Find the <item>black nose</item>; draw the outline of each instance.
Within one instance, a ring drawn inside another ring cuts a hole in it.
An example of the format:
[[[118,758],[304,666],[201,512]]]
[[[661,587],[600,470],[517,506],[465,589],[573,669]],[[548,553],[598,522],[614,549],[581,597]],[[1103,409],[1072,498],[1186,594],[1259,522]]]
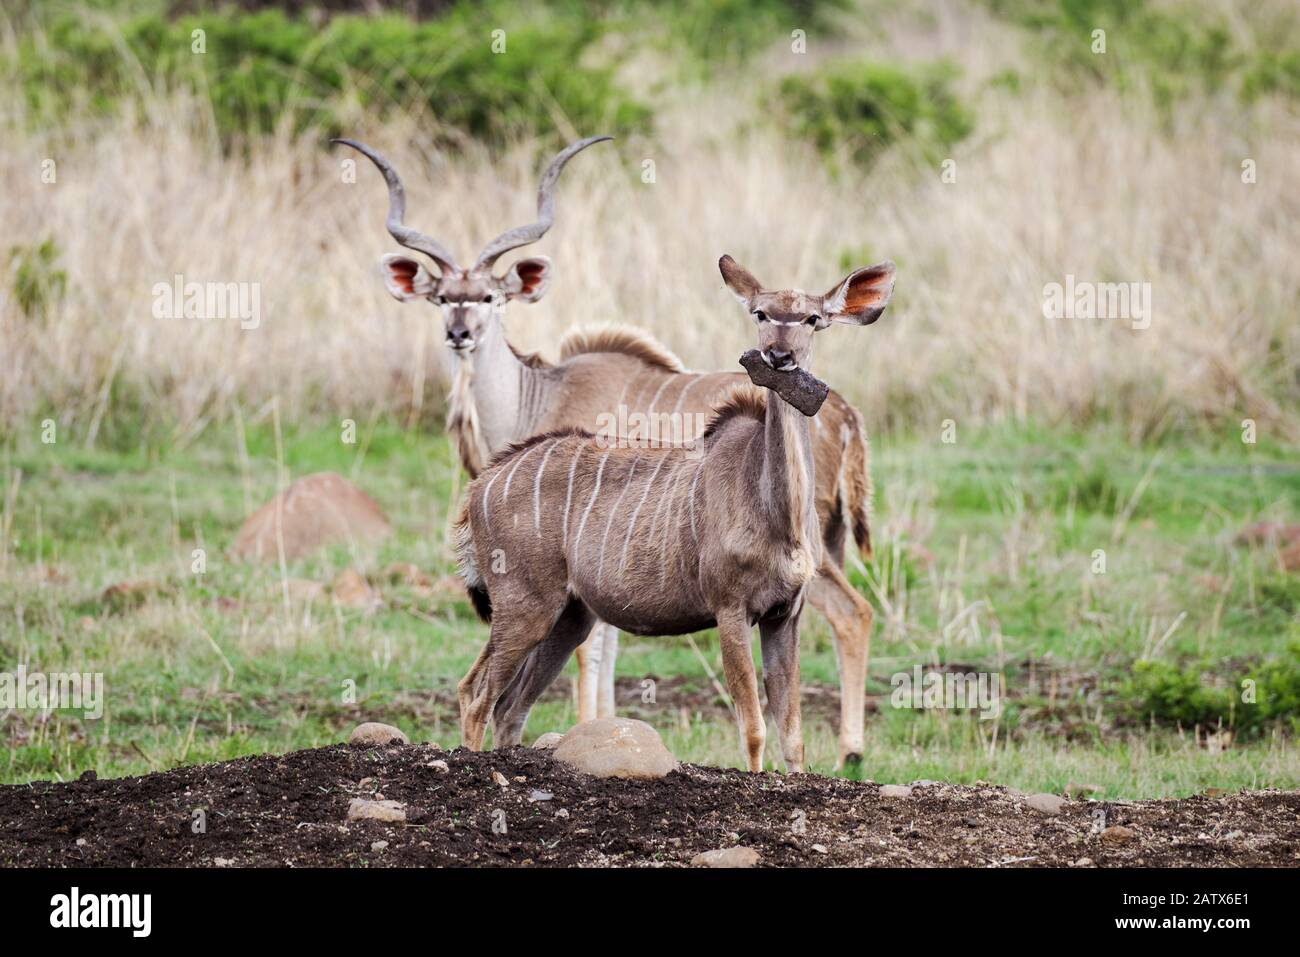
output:
[[[767,352],[767,357],[772,367],[776,369],[779,369],[788,364],[793,360],[793,354],[787,351],[776,349],[769,349]]]
[[[447,330],[447,339],[451,344],[456,345],[469,341],[471,338],[470,330],[464,326],[453,326]]]

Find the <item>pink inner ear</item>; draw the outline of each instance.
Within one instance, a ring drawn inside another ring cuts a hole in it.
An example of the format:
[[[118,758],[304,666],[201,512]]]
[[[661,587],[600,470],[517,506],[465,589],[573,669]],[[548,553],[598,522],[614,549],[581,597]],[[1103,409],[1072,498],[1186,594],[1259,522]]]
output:
[[[852,313],[858,313],[886,301],[891,284],[889,277],[885,276],[868,276],[850,284],[846,297],[845,312]]]
[[[517,271],[524,291],[530,293],[540,284],[545,274],[545,267],[539,263],[524,263],[519,266]]]
[[[418,270],[418,266],[408,261],[397,261],[388,264],[391,276],[395,283],[406,293],[414,293],[413,280]]]

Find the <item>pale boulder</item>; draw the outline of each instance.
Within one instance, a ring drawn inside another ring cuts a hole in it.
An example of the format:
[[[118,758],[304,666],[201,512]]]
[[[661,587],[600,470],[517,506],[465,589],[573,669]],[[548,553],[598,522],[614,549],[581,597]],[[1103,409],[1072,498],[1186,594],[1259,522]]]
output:
[[[393,744],[409,744],[409,739],[405,733],[393,726],[377,722],[364,722],[356,727],[349,737],[348,744],[375,746],[383,746]]]
[[[603,718],[585,722],[572,728],[553,750],[555,758],[584,773],[603,778],[652,779],[662,778],[677,767],[677,761],[664,745],[658,733],[647,723],[635,719]]]

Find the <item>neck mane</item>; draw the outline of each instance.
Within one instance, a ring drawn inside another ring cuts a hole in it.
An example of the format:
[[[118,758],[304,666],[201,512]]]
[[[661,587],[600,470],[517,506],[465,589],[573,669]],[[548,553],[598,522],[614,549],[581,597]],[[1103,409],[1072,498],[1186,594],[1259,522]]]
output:
[[[455,366],[449,398],[447,429],[455,441],[462,464],[472,477],[477,476],[495,455],[520,438],[532,433],[544,414],[550,391],[549,366],[537,357],[516,352],[506,339],[500,315],[494,315],[488,322],[474,352],[467,357],[453,356]]]

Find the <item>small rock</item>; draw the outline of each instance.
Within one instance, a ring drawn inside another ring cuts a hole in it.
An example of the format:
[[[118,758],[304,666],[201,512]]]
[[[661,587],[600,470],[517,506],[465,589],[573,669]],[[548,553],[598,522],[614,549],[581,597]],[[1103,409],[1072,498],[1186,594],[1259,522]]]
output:
[[[88,842],[85,838],[78,838],[75,843],[77,847],[81,847],[86,846]]]
[[[347,816],[348,821],[367,820],[374,820],[384,822],[406,822],[406,810],[404,805],[398,802],[390,800],[374,801],[356,798],[351,801]]]
[[[383,578],[391,584],[410,586],[417,589],[432,589],[433,579],[426,573],[413,564],[404,562],[393,562],[386,567],[382,574]]]
[[[811,849],[818,854],[827,854],[828,852],[827,848],[823,844],[816,843],[811,846]]]
[[[729,868],[747,868],[752,867],[758,863],[760,856],[758,852],[752,848],[741,846],[712,850],[696,855],[690,862],[691,866],[700,867]]]
[[[639,720],[616,718],[600,718],[579,724],[569,731],[555,749],[554,757],[584,773],[603,778],[650,779],[661,778],[677,768],[677,761],[664,745],[658,733],[648,724]]]
[[[529,802],[544,802],[552,800],[554,796],[553,793],[537,789],[530,791]]]
[[[1054,816],[1059,814],[1065,803],[1065,799],[1057,795],[1044,793],[1036,793],[1025,798],[1025,805],[1045,815]]]
[[[113,612],[119,613],[135,609],[143,605],[156,596],[171,594],[170,587],[161,583],[152,581],[135,581],[114,584],[107,587],[100,596],[100,602]]]
[[[507,778],[498,771],[494,770],[492,773],[494,783],[503,788],[509,788],[509,782]]]
[[[1091,858],[1083,857],[1073,862],[1072,866],[1077,867],[1089,867],[1093,866],[1093,862]]]
[[[537,738],[532,747],[535,749],[553,749],[563,740],[564,735],[558,732],[546,732]]]
[[[910,798],[913,793],[913,788],[908,786],[888,784],[880,786],[880,795],[882,798],[899,799],[903,799]]]
[[[236,862],[233,860],[220,857],[216,857],[214,860],[214,864],[219,867],[227,867],[231,866]]]
[[[349,737],[349,744],[375,746],[383,746],[393,744],[409,744],[409,738],[399,729],[390,725],[376,722],[365,722],[356,727]]]
[[[555,813],[556,818],[564,818],[566,819],[570,816],[568,810],[564,808],[559,808]]]
[[[388,846],[388,842],[380,840],[378,841],[374,841],[370,846],[371,852],[379,852],[385,850]]]
[[[284,584],[291,603],[307,604],[317,601],[323,597],[325,589],[324,585],[318,582],[301,578],[290,578]]]
[[[1120,825],[1112,825],[1102,830],[1100,836],[1102,843],[1116,846],[1130,843],[1137,839],[1137,833],[1130,828]]]
[[[336,577],[329,587],[333,603],[341,607],[371,611],[382,605],[381,599],[360,574],[355,569],[347,569]]]
[[[449,765],[445,760],[439,759],[435,759],[427,764],[427,766],[441,773],[449,773]]]
[[[1225,840],[1239,840],[1245,836],[1245,832],[1241,830],[1233,830],[1225,835]]]

